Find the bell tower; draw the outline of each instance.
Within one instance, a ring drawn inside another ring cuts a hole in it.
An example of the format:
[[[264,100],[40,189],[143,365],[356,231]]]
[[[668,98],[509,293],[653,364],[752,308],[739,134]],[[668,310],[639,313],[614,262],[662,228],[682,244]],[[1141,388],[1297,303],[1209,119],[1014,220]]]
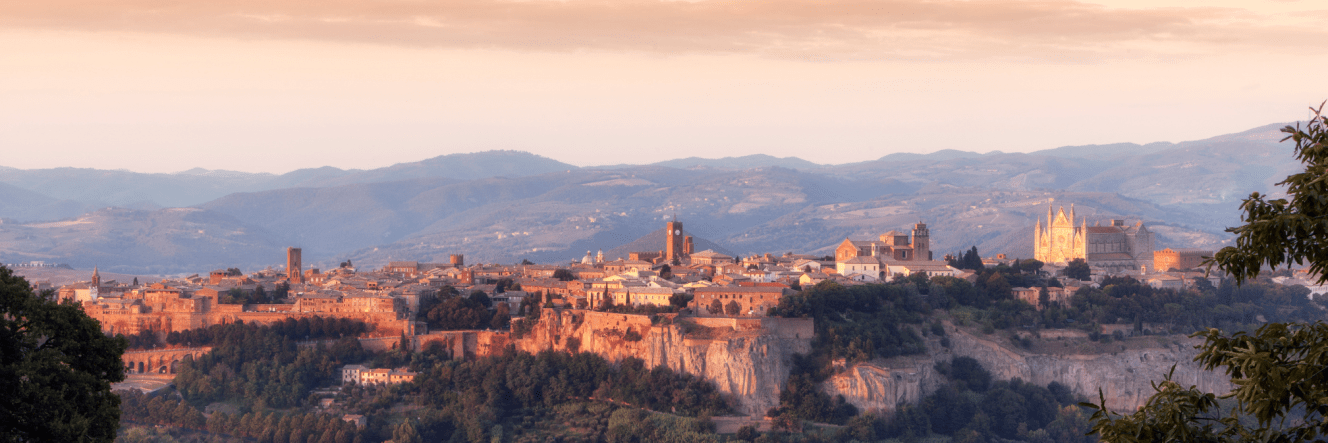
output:
[[[914,227],[912,232],[913,236],[914,260],[932,260],[932,255],[929,246],[929,231],[925,223],[919,222]]]
[[[303,283],[302,264],[302,248],[288,247],[287,254],[287,266],[286,270],[287,274],[287,278],[290,283]]]
[[[683,224],[677,220],[675,215],[674,219],[666,224],[666,232],[665,259],[667,263],[674,264],[679,264],[684,253],[684,245]]]

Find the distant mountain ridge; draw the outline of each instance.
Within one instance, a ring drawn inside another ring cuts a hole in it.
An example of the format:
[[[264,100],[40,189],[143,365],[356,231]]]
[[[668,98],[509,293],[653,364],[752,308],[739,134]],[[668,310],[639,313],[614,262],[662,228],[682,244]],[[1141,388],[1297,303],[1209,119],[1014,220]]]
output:
[[[372,170],[304,169],[280,175],[194,169],[170,175],[67,168],[32,171],[0,168],[0,262],[40,260],[152,273],[201,272],[198,266],[280,264],[282,246],[303,246],[307,263],[329,265],[348,258],[369,266],[393,260],[445,261],[450,254],[465,253],[468,262],[514,263],[523,259],[551,263],[579,260],[586,250],[661,249],[647,238],[675,213],[694,236],[714,242],[696,246],[738,255],[760,252],[828,253],[843,237],[867,238],[923,220],[933,228],[933,249],[939,255],[976,246],[984,252],[1031,256],[1031,228],[1049,200],[1076,206],[1092,222],[1107,218],[1142,220],[1159,234],[1158,247],[1217,247],[1230,238],[1222,229],[1238,223],[1238,202],[1252,191],[1277,193],[1274,183],[1300,168],[1275,124],[1198,141],[1065,147],[1031,153],[941,151],[929,154],[892,154],[870,161],[833,165],[763,155],[717,159],[682,159],[653,165],[580,168],[526,152],[502,151],[449,155]],[[161,209],[152,197],[168,202],[209,197],[189,210]],[[117,251],[134,255],[117,262]],[[41,193],[14,183],[34,185]]]
[[[179,207],[193,206],[237,192],[250,192],[299,187],[326,187],[357,183],[371,183],[419,178],[442,178],[469,180],[498,176],[518,177],[579,168],[552,159],[520,151],[487,151],[478,153],[452,154],[370,170],[346,170],[330,167],[302,169],[279,175],[196,168],[172,174],[147,173],[79,168],[62,168],[27,170],[0,167],[0,183],[7,184],[58,200],[70,200],[95,206],[136,206]],[[10,212],[0,212],[0,217],[18,217]]]

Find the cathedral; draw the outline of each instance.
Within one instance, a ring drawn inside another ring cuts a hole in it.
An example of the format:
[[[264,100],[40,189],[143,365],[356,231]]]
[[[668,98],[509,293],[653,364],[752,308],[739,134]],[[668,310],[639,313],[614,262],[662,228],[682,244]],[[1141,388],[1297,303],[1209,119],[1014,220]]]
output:
[[[1067,263],[1075,259],[1084,259],[1090,266],[1105,269],[1111,272],[1136,272],[1153,269],[1153,234],[1140,222],[1128,227],[1123,220],[1112,220],[1109,226],[1088,226],[1086,218],[1076,227],[1074,208],[1072,204],[1068,215],[1063,207],[1054,212],[1049,203],[1046,224],[1040,219],[1035,228],[1034,241],[1035,259],[1047,263]]]

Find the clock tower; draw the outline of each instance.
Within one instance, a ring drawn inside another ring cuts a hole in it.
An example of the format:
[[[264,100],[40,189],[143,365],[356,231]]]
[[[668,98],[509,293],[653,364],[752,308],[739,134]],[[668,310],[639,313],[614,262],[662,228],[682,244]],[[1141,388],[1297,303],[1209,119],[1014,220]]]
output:
[[[674,219],[666,224],[666,232],[665,259],[667,263],[674,264],[680,264],[682,256],[684,255],[684,245],[683,224],[676,220],[676,215]]]

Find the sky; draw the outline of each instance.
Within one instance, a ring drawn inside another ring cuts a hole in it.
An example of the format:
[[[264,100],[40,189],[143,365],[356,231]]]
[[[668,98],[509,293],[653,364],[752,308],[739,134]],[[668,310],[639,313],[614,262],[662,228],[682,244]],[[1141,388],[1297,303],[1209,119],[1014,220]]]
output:
[[[0,4],[0,165],[18,168],[82,167],[168,173],[195,168],[281,173],[305,167],[374,168],[454,153],[507,149],[527,151],[580,166],[648,163],[676,158],[765,154],[831,164],[871,160],[896,152],[924,153],[942,150],[1025,152],[1070,145],[1195,140],[1307,117],[1307,108],[1328,99],[1328,0],[1023,1],[1013,0],[170,0],[45,0]]]

